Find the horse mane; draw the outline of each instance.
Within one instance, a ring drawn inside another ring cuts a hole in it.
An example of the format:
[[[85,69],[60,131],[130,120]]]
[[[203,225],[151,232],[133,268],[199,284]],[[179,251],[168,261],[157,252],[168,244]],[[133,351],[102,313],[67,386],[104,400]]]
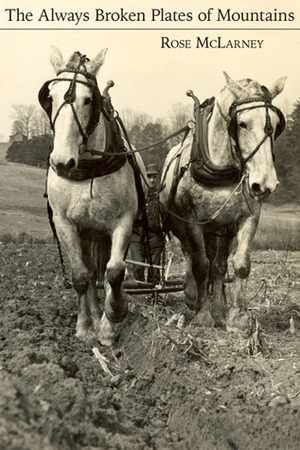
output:
[[[239,85],[247,90],[247,95],[245,92],[245,98],[247,98],[249,96],[261,96],[263,93],[261,86],[258,82],[248,78],[246,79],[244,79],[237,82]],[[243,100],[244,99],[242,95],[241,100]]]
[[[263,96],[263,92],[262,87],[258,82],[253,80],[249,78],[245,78],[237,81],[236,82],[239,86],[243,88],[243,92],[241,94],[238,99],[240,101],[244,101],[252,97],[257,97],[259,98]],[[223,108],[228,109],[232,103],[232,101],[236,99],[230,91],[226,84],[221,90],[219,96],[219,101]]]
[[[75,51],[70,58],[66,65],[66,69],[70,69],[72,70],[77,68],[81,57],[83,56],[79,51]],[[87,69],[86,65],[83,63],[80,68],[80,70],[86,73],[88,72]]]

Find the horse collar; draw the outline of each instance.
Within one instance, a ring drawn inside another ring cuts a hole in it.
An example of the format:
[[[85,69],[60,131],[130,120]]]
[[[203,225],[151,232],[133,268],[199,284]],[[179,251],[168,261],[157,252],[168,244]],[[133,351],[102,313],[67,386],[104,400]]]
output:
[[[214,96],[201,104],[196,104],[195,113],[195,131],[191,151],[190,164],[190,171],[195,180],[207,186],[224,186],[229,185],[240,180],[241,176],[241,172],[240,167],[236,165],[224,166],[220,166],[212,163],[209,156],[208,139],[208,124],[214,107],[216,102]]]

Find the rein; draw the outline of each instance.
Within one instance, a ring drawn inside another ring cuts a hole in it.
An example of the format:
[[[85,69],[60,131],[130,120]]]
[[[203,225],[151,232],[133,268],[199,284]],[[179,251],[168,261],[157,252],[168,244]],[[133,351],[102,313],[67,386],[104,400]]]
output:
[[[124,155],[144,152],[149,149],[160,145],[177,136],[185,132],[184,141],[191,128],[188,124],[179,130],[175,132],[163,139],[147,146],[139,149],[132,149],[131,144],[129,150],[121,152],[118,152],[118,155]],[[85,152],[91,153],[93,157],[94,156],[110,155],[114,155],[114,153],[106,151],[100,151],[93,149],[85,149]],[[117,114],[115,118],[120,125],[125,138],[129,145],[130,141],[126,129],[122,120],[118,114]]]
[[[94,90],[102,101],[101,109],[98,114],[103,113],[107,121],[117,121],[129,146],[129,150],[118,151],[118,156],[144,152],[149,149],[158,146],[179,135],[185,132],[184,141],[191,128],[188,124],[165,138],[155,143],[139,149],[133,149],[130,142],[126,129],[118,113],[113,108],[110,102],[110,97],[100,94],[97,82],[96,77],[80,69],[89,59],[85,55],[81,55],[77,68],[65,68],[57,72],[57,76],[63,73],[74,73],[73,79],[65,78],[54,78],[45,83],[40,92],[39,97],[40,102],[48,114],[52,131],[54,132],[55,124],[61,110],[66,104],[70,105],[75,120],[83,140],[79,147],[79,154],[89,153],[93,156],[115,156],[115,152],[105,150],[101,151],[94,149],[88,149],[87,146],[89,136],[94,130],[98,124],[99,114],[95,123],[89,124],[85,132],[78,116],[74,104],[76,97],[76,84],[79,83],[88,86]],[[69,81],[70,85],[64,96],[64,100],[57,110],[52,121],[51,112],[45,106],[45,98],[49,93],[48,87],[51,82]],[[109,111],[105,111],[103,107],[103,100],[106,101]],[[76,79],[78,74],[85,76],[87,80]],[[115,84],[110,81],[106,89],[107,90]]]

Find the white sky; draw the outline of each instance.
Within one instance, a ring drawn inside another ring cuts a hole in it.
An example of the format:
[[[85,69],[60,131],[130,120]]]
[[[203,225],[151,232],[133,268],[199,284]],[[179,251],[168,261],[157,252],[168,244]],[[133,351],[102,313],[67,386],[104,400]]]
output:
[[[54,75],[49,59],[51,45],[56,45],[67,59],[77,49],[92,59],[104,46],[108,48],[105,62],[99,75],[99,85],[102,91],[109,79],[114,80],[115,86],[111,91],[114,106],[119,111],[127,107],[149,114],[154,118],[166,117],[175,103],[180,102],[187,104],[191,103],[184,93],[191,88],[201,100],[216,94],[224,86],[223,69],[234,79],[249,77],[269,86],[278,78],[284,75],[288,77],[285,90],[277,102],[285,112],[300,96],[300,0],[275,0],[253,1],[235,0],[204,1],[194,0],[177,1],[173,0],[122,0],[91,0],[87,2],[64,0],[0,0],[0,48],[1,60],[0,83],[0,140],[6,140],[11,133],[12,115],[12,104],[38,104],[37,95],[42,83]],[[240,11],[276,11],[294,12],[295,20],[291,22],[264,22],[256,23],[236,22],[197,21],[198,11],[206,12],[209,7],[214,8],[213,15],[218,8]],[[262,49],[197,49],[194,44],[198,36],[214,38],[220,36],[223,43],[236,39],[264,40]],[[107,11],[119,11],[121,6],[126,10],[146,12],[148,21],[127,23],[113,22],[94,22],[94,8],[101,8]],[[68,12],[89,12],[91,19],[76,26],[71,22],[38,22],[42,8]],[[174,11],[193,12],[193,22],[163,21],[150,22],[151,8],[163,8],[165,12]],[[160,49],[162,35],[174,39],[191,39],[192,49]],[[18,8],[23,12],[32,12],[34,20],[26,22],[18,21],[9,22],[6,8]],[[130,30],[125,28],[139,26],[140,30]],[[266,30],[253,29],[265,27],[274,28]],[[223,30],[232,27],[240,30]],[[67,30],[57,29],[66,26]],[[179,30],[166,30],[172,27]]]

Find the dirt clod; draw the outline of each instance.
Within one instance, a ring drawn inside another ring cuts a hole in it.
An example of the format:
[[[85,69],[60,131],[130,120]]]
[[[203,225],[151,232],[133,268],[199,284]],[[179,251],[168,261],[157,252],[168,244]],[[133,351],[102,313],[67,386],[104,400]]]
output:
[[[293,450],[299,447],[300,375],[300,309],[299,284],[291,282],[299,278],[299,264],[288,265],[286,259],[282,258],[282,277],[279,251],[276,255],[276,265],[272,263],[267,251],[254,253],[253,272],[247,286],[248,303],[253,317],[253,331],[256,336],[257,351],[250,355],[245,351],[248,340],[236,333],[230,333],[221,328],[206,328],[193,325],[193,315],[185,306],[182,293],[168,295],[163,304],[151,305],[143,295],[132,297],[128,319],[124,324],[118,349],[111,350],[96,343],[94,347],[78,340],[75,336],[77,305],[74,291],[64,289],[56,248],[53,244],[8,243],[1,246],[0,335],[0,422],[1,449],[44,450],[109,449],[206,450],[276,448]],[[173,264],[174,277],[182,273],[181,260]],[[300,253],[292,252],[292,260],[300,262]],[[227,301],[231,299],[230,284],[226,289]],[[259,289],[262,278],[266,289]]]

